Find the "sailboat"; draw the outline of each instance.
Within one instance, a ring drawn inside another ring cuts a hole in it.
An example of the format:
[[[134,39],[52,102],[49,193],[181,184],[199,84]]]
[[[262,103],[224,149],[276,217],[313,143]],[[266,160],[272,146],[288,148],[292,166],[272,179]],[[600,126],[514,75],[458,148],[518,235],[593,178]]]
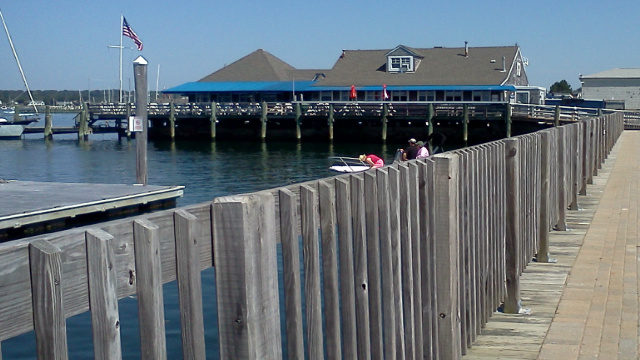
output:
[[[38,110],[36,106],[21,65],[3,15],[0,9],[0,17],[15,59],[19,69],[28,94],[34,109],[35,114],[20,115],[19,111],[14,110],[13,113],[7,111],[0,114],[0,139],[17,139],[21,138],[25,127],[34,122],[39,121],[39,117]],[[5,117],[2,115],[13,115],[9,118]]]

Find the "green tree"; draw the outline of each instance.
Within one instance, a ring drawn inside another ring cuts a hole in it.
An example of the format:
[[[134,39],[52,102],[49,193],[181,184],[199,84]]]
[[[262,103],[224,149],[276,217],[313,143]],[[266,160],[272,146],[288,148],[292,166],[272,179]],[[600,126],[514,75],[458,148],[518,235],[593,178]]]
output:
[[[552,93],[572,93],[572,89],[571,87],[566,80],[562,80],[558,82],[555,82],[552,86],[551,84],[550,91]]]

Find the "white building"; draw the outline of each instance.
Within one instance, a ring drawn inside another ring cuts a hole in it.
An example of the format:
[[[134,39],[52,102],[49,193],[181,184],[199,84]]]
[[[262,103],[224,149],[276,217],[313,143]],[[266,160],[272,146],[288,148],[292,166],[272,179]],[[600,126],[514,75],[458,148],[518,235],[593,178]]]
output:
[[[612,100],[624,101],[625,104],[624,109],[640,109],[640,68],[617,68],[590,75],[580,75],[580,80],[582,83],[582,97],[585,99],[602,99],[606,102]]]

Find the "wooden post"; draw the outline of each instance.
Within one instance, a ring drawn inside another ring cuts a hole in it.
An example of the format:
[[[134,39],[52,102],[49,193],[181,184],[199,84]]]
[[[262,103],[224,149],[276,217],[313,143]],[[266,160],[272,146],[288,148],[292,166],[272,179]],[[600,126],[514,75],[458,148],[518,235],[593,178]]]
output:
[[[469,121],[468,104],[465,103],[463,106],[463,137],[464,145],[467,146],[468,142],[468,127]]]
[[[87,258],[87,265],[89,292],[89,300],[92,323],[94,352],[95,359],[101,360],[116,359],[122,359],[121,349],[120,326],[117,292],[117,278],[116,269],[113,265],[116,261],[112,245],[113,236],[100,229],[90,229],[85,232]]]
[[[174,228],[176,252],[176,269],[179,298],[183,359],[206,359],[203,314],[200,256],[198,240],[197,217],[181,209],[174,212]]]
[[[371,356],[372,360],[382,360],[384,353],[383,344],[382,301],[381,278],[381,265],[379,220],[378,205],[378,190],[376,182],[376,171],[368,171],[364,173],[365,194],[368,194],[364,197],[365,207],[366,229],[366,243],[369,282],[368,286],[369,300],[369,322],[371,346]]]
[[[45,108],[45,118],[44,135],[44,139],[49,139],[49,140],[53,138],[52,123],[52,117],[50,107],[48,104]]]
[[[251,195],[222,197],[215,199],[213,204],[214,238],[214,260],[216,268],[216,277],[220,350],[220,359],[282,359],[278,286],[275,221],[275,201],[272,195],[267,193],[256,193]],[[314,305],[307,302],[307,307]]]
[[[554,126],[556,127],[560,126],[560,109],[559,105],[556,105],[555,107],[554,122]]]
[[[166,359],[166,342],[162,283],[162,273],[160,251],[159,227],[145,219],[141,219],[133,221],[133,230],[136,276],[136,284],[138,300],[138,312],[139,316],[141,356],[142,359]]]
[[[335,123],[334,114],[334,106],[332,102],[329,106],[328,124],[329,128],[329,139],[331,142],[334,138],[334,121]]]
[[[263,141],[266,137],[267,127],[267,119],[268,121],[267,114],[267,103],[263,101],[261,104],[261,138]]]
[[[549,256],[549,233],[551,229],[549,222],[550,216],[549,212],[550,202],[549,204],[550,194],[550,135],[549,131],[539,131],[540,141],[541,170],[540,174],[541,190],[539,204],[540,208],[539,235],[540,237],[538,242],[537,261],[541,263],[548,263],[550,259]]]
[[[558,207],[558,221],[555,227],[556,230],[561,231],[566,231],[567,229],[566,223],[567,201],[567,186],[566,152],[566,127],[558,127],[557,138],[557,189],[558,193],[557,198],[557,204],[554,205]]]
[[[21,119],[20,114],[20,110],[19,106],[15,106],[14,109],[14,115],[13,117],[14,121],[20,121]]]
[[[169,135],[171,140],[175,140],[175,122],[176,118],[175,113],[175,105],[172,101],[170,104],[169,125]]]
[[[429,103],[428,106],[427,122],[428,124],[428,136],[432,136],[434,128],[433,123],[434,112],[433,103]],[[428,145],[429,154],[433,154],[433,147],[430,141],[429,140]],[[424,145],[427,146],[427,144]]]
[[[126,128],[125,132],[127,139],[130,140],[131,138],[131,130],[129,127],[129,119],[131,116],[131,105],[128,101],[125,106],[126,106],[126,114],[125,125],[126,123],[125,130]]]
[[[87,140],[88,138],[88,133],[87,133],[89,114],[88,107],[88,103],[83,103],[83,107],[80,117],[79,115],[78,134],[78,140]]]
[[[387,140],[388,132],[388,103],[383,103],[382,116],[381,120],[382,130],[382,140],[385,141]]]
[[[280,224],[280,230],[282,247],[283,275],[286,296],[285,302],[287,346],[289,358],[296,359],[304,359],[304,346],[301,292],[300,260],[298,231],[297,226],[299,217],[296,196],[293,192],[287,189],[280,189],[279,194]],[[333,222],[328,222],[331,229],[335,229],[335,207],[333,213]],[[321,195],[320,211],[323,212],[322,188],[318,187]],[[323,230],[323,243],[326,235]],[[335,231],[331,232],[335,239]],[[332,272],[337,273],[337,268]],[[336,293],[334,298],[339,297]],[[333,188],[330,193],[333,195]],[[325,272],[330,271],[325,268]],[[333,245],[335,249],[335,240]]]
[[[346,266],[341,267],[342,273],[338,273],[338,243],[336,231],[337,224],[336,213],[336,201],[343,201],[336,199],[336,191],[333,184],[323,180],[318,183],[319,205],[322,239],[322,253],[325,323],[327,358],[340,358],[342,351],[341,346],[342,342],[340,320],[340,305],[339,276],[345,273]],[[345,354],[355,354],[355,341],[348,342],[345,338]],[[345,324],[344,332],[351,335],[350,330],[353,325],[345,319]],[[349,304],[341,309],[346,312],[353,305]],[[339,245],[343,246],[346,242],[343,239]],[[345,257],[344,251],[340,251],[340,256]],[[298,238],[296,234],[295,243],[298,244]],[[295,270],[299,273],[300,266]],[[354,336],[349,340],[355,340]]]
[[[296,104],[295,102],[295,113],[296,133],[296,139],[300,140],[301,138],[301,123],[302,119],[301,110],[301,105],[298,101]]]
[[[439,154],[432,157],[435,163],[434,186],[434,199],[436,211],[435,218],[435,240],[437,279],[437,296],[436,303],[438,347],[439,357],[445,359],[462,359],[461,324],[458,290],[460,278],[459,271],[459,252],[458,235],[459,218],[458,205],[459,201],[458,188],[459,175],[458,156],[453,154]]]
[[[148,176],[147,173],[147,155],[148,111],[147,88],[147,65],[148,63],[144,57],[140,56],[134,60],[133,71],[134,69],[135,93],[136,117],[141,119],[143,126],[143,130],[136,135],[136,181],[138,184],[147,185]]]
[[[512,110],[511,108],[511,104],[507,103],[505,106],[505,111],[506,131],[506,137],[508,138],[512,136],[512,130],[511,132],[512,122],[511,115]]]
[[[214,140],[216,139],[217,125],[218,120],[217,117],[217,103],[212,101],[211,105],[210,126],[210,137],[213,141]]]
[[[505,147],[506,173],[506,246],[505,250],[506,258],[506,281],[507,293],[504,303],[503,309],[505,313],[517,314],[520,310],[520,285],[519,281],[521,241],[520,222],[521,217],[520,200],[520,149],[519,138],[504,139]]]
[[[38,358],[45,359],[64,360],[68,358],[67,338],[64,306],[61,251],[58,247],[45,240],[37,240],[29,244],[29,257],[31,277],[32,300],[34,328]]]

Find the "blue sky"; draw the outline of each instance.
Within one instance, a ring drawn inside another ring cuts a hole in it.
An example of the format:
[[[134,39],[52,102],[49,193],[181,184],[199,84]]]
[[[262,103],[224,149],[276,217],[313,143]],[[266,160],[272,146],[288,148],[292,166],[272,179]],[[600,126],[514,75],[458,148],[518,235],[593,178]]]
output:
[[[615,68],[640,68],[640,42],[637,38],[640,28],[640,1],[599,0],[539,1],[411,0],[395,1],[280,0],[264,1],[230,0],[155,1],[1,0],[0,5],[31,89],[44,90],[117,89],[119,85],[119,52],[107,45],[118,45],[120,40],[120,15],[123,14],[144,43],[144,51],[125,49],[123,55],[123,89],[133,88],[132,61],[141,54],[149,61],[149,90],[161,90],[199,79],[258,49],[263,49],[297,68],[331,68],[343,49],[391,49],[400,44],[418,48],[438,46],[463,47],[466,40],[470,46],[506,46],[518,44],[530,63],[526,70],[531,85],[548,87],[556,81],[567,80],[574,89],[580,87],[579,74],[587,75]],[[5,35],[0,33],[0,90],[25,89]],[[132,39],[124,38],[124,46],[135,47]]]

